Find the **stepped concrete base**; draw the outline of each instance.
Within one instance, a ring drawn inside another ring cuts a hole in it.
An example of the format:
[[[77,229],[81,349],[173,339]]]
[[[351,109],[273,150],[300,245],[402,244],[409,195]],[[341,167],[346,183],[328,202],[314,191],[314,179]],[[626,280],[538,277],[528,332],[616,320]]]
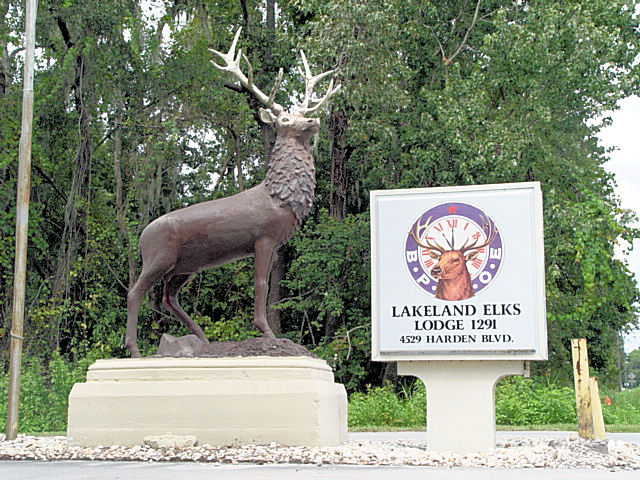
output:
[[[281,445],[322,446],[339,445],[347,440],[347,399],[343,385],[335,383],[331,369],[323,360],[306,357],[238,357],[234,358],[155,358],[98,360],[89,369],[86,383],[75,384],[69,398],[68,439],[71,444],[85,446],[142,444],[145,437],[152,435],[195,435],[199,444],[221,445],[266,444],[274,442]]]

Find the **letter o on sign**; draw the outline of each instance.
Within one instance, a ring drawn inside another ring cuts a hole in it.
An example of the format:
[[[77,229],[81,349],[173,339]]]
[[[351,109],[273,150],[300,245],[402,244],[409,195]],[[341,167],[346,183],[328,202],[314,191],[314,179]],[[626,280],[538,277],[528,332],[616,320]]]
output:
[[[487,271],[483,271],[479,276],[479,280],[484,284],[488,284],[492,279],[492,275],[491,272]]]

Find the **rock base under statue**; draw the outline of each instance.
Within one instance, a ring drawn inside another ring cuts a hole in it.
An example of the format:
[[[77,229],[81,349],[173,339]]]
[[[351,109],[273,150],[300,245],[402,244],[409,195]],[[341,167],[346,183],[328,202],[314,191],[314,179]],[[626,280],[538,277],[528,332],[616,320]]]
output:
[[[335,383],[331,369],[323,360],[306,357],[262,357],[225,358],[155,358],[98,360],[88,369],[87,382],[74,385],[69,398],[68,439],[71,444],[87,446],[144,444],[144,437],[162,435],[194,435],[199,444],[222,445],[267,444],[274,442],[281,445],[328,446],[343,443],[347,438],[347,399],[343,385]]]

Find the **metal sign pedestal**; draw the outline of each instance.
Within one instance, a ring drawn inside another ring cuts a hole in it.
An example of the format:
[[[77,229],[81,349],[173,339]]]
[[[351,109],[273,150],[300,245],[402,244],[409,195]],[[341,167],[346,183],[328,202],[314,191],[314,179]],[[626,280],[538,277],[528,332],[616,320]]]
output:
[[[511,375],[526,375],[525,361],[498,361],[484,360],[482,361],[398,361],[398,374],[414,376],[422,380],[426,387],[427,393],[427,445],[429,450],[462,453],[485,450],[495,448],[495,406],[494,391],[496,383],[500,378]]]

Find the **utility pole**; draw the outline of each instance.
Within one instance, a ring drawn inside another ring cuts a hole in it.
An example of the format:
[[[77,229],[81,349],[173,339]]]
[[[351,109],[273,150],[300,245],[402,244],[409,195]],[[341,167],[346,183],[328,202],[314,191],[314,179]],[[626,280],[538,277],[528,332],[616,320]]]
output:
[[[16,439],[18,426],[18,411],[20,391],[20,375],[23,339],[23,331],[25,300],[26,268],[28,229],[32,131],[34,94],[33,93],[35,37],[35,28],[37,12],[37,0],[26,0],[25,15],[25,50],[23,84],[22,124],[19,148],[18,180],[16,214],[16,235],[12,323],[10,336],[9,359],[10,357],[8,401],[6,429],[6,440]]]

